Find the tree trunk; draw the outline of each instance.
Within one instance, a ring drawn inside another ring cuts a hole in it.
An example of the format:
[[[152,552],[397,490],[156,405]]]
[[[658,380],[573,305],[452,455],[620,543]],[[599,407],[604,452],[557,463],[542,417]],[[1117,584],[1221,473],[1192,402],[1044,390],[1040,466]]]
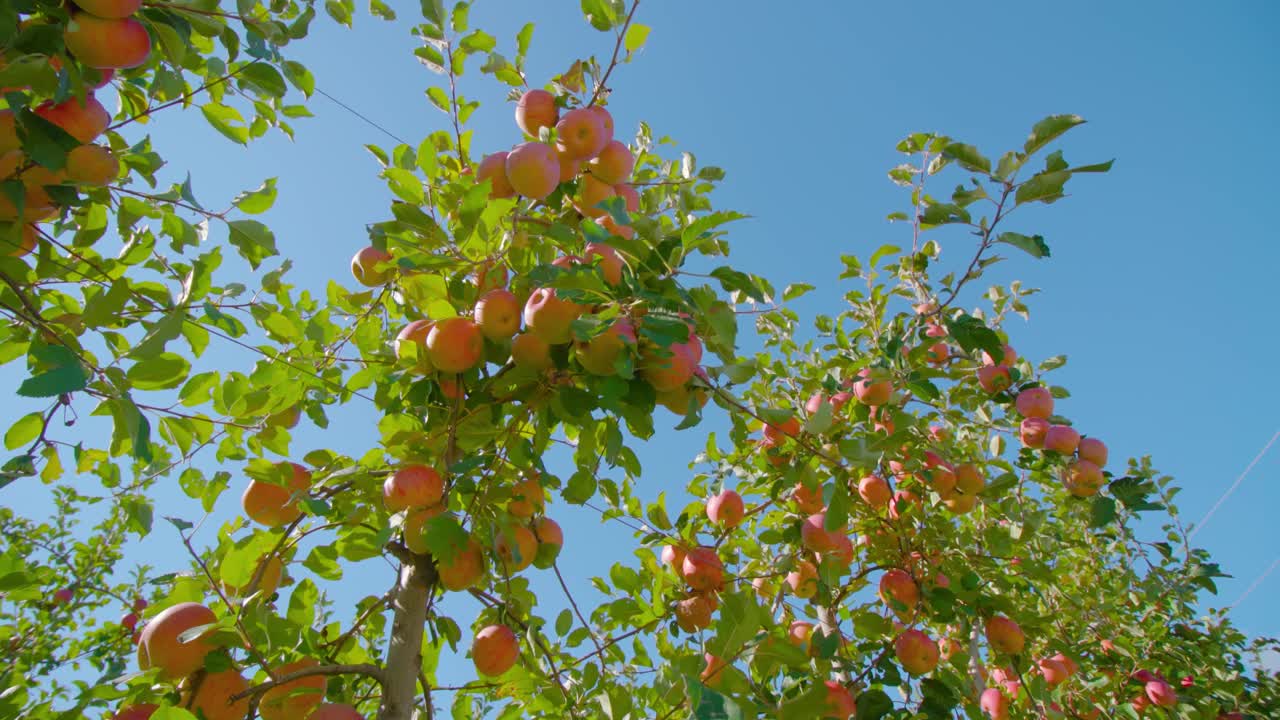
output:
[[[422,664],[421,649],[427,615],[427,602],[434,578],[426,577],[422,567],[412,562],[401,564],[399,583],[394,601],[394,618],[384,668],[384,682],[378,720],[412,720],[417,693],[418,678]]]

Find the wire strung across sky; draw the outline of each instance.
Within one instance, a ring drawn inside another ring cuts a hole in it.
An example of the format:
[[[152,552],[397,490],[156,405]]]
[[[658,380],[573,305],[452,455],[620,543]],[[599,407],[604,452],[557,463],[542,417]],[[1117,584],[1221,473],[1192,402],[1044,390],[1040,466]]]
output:
[[[1280,437],[1280,429],[1276,432],[1240,475],[1206,513],[1195,525],[1189,533],[1188,539],[1193,538],[1204,526],[1228,497],[1234,493],[1244,479],[1250,472],[1267,453]]]

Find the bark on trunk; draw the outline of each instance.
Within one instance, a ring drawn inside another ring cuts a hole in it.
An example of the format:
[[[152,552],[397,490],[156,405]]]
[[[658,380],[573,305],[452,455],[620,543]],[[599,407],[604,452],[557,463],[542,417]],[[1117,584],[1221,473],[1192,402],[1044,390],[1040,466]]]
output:
[[[402,563],[400,578],[394,602],[394,616],[384,669],[385,679],[377,720],[412,720],[417,694],[417,684],[421,665],[421,648],[427,614],[427,604],[432,578],[425,577],[422,569],[414,563]]]

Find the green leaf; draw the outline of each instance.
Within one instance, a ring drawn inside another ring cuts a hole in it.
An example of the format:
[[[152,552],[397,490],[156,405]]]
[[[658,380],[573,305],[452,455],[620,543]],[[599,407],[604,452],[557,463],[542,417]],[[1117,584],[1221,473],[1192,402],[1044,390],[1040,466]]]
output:
[[[129,368],[127,376],[136,388],[143,390],[154,390],[176,388],[188,377],[190,362],[185,358],[174,353],[167,352],[139,361]]]
[[[273,206],[277,196],[276,183],[276,178],[269,178],[256,190],[242,192],[234,198],[233,202],[240,211],[250,214],[259,214],[268,210]]]
[[[624,47],[628,53],[633,53],[644,45],[650,32],[650,27],[640,24],[633,24],[628,29],[624,38]]]
[[[275,98],[283,97],[287,91],[285,80],[277,69],[263,62],[258,62],[246,65],[238,75],[240,87],[249,86],[265,96]]]
[[[1003,350],[1003,344],[997,334],[978,319],[966,314],[951,318],[946,318],[945,323],[950,334],[965,351],[971,353],[978,349],[986,350],[992,357],[1000,357]]]
[[[878,720],[892,712],[894,705],[892,699],[883,691],[877,688],[873,688],[861,693],[857,696],[855,720]]]
[[[962,167],[971,171],[990,174],[991,168],[991,161],[982,155],[975,146],[954,142],[947,145],[943,150],[944,157],[950,158]]]
[[[563,499],[572,504],[579,505],[586,503],[596,492],[599,483],[591,472],[580,469],[573,474],[562,492]]]
[[[463,37],[459,42],[459,46],[464,50],[468,52],[488,52],[492,50],[496,47],[496,38],[480,30],[476,30],[471,33]]]
[[[611,30],[620,21],[614,5],[608,0],[581,0],[581,9],[588,21],[594,28],[602,32]]]
[[[201,110],[209,124],[229,139],[242,145],[247,144],[249,137],[249,129],[245,124],[243,116],[235,108],[215,102],[202,105]]]
[[[45,369],[26,380],[18,387],[17,394],[26,397],[52,397],[85,389],[90,376],[76,355],[71,350],[59,345],[54,346],[44,346],[32,352],[39,366]]]
[[[9,428],[4,437],[4,443],[7,450],[14,450],[35,440],[39,435],[44,426],[43,413],[35,412],[22,417]]]
[[[1067,171],[1041,172],[1019,185],[1014,198],[1019,205],[1032,202],[1040,202],[1051,203],[1062,197],[1065,182],[1070,179],[1071,173]]]
[[[144,339],[130,350],[126,357],[143,358],[159,355],[164,353],[167,342],[180,336],[186,317],[185,309],[178,308],[168,313],[159,321],[152,325]]]
[[[1024,146],[1024,152],[1028,157],[1072,128],[1086,122],[1081,116],[1070,114],[1063,114],[1046,117],[1034,126]]]
[[[782,296],[784,301],[788,301],[802,296],[815,289],[814,286],[806,283],[795,283],[789,285],[785,288]]]
[[[997,237],[996,242],[1008,244],[1020,249],[1038,259],[1050,257],[1050,250],[1043,237],[1039,235],[1027,236],[1012,232],[1004,232]]]
[[[440,27],[445,25],[446,17],[443,0],[420,0],[422,16],[430,22]]]
[[[227,223],[230,233],[229,239],[232,244],[236,246],[241,256],[247,260],[253,269],[257,269],[263,260],[278,254],[274,235],[269,228],[260,222],[252,220],[236,220]]]
[[[286,79],[304,94],[304,96],[309,97],[314,93],[316,84],[312,73],[303,65],[295,61],[284,61],[284,72]]]
[[[1090,523],[1091,527],[1098,528],[1102,527],[1112,522],[1116,516],[1116,503],[1114,499],[1103,496],[1096,496],[1092,502]]]
[[[79,145],[79,141],[60,127],[24,108],[17,117],[19,135],[22,150],[32,161],[51,170],[60,170],[64,168],[67,153]]]

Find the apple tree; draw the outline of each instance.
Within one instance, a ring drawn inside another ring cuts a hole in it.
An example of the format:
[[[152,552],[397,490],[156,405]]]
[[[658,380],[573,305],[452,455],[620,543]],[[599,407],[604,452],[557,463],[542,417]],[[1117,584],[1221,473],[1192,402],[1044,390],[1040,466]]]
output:
[[[185,184],[155,189],[161,158],[146,140],[123,140],[167,105],[197,104],[217,131],[242,143],[307,112],[284,98],[314,88],[306,69],[283,57],[315,13],[312,4],[84,2],[72,13],[59,3],[29,2],[7,36],[3,80],[13,129],[6,183],[15,256],[1,260],[4,359],[28,361],[21,396],[47,399],[48,407],[11,423],[2,493],[39,481],[53,486],[54,516],[45,523],[0,510],[0,641],[11,650],[0,672],[0,708],[19,717],[408,719],[412,717],[697,718],[762,717],[1274,717],[1278,678],[1250,662],[1251,642],[1221,613],[1200,611],[1222,570],[1190,542],[1173,500],[1177,488],[1145,458],[1121,462],[1058,407],[1070,393],[1051,379],[1062,358],[1023,358],[1004,320],[1027,315],[1034,290],[1017,283],[978,289],[986,270],[1007,257],[1047,260],[1051,245],[1012,217],[1020,207],[1062,200],[1066,183],[1109,170],[1110,163],[1072,165],[1056,145],[1082,118],[1058,114],[1036,123],[1022,146],[996,157],[947,136],[917,132],[898,144],[904,161],[888,175],[905,190],[901,245],[842,257],[845,306],[806,323],[786,304],[813,287],[783,288],[727,265],[729,225],[744,216],[712,206],[722,169],[702,166],[640,120],[610,113],[615,71],[642,47],[650,29],[637,20],[638,2],[583,0],[585,19],[603,34],[602,51],[547,79],[526,76],[533,24],[507,44],[471,23],[468,3],[421,2],[417,57],[437,76],[427,95],[448,121],[416,144],[372,149],[394,201],[351,258],[352,282],[331,282],[322,298],[292,286],[266,226],[248,217],[271,206],[274,182],[240,195],[226,212],[206,210]],[[634,546],[587,588],[569,588],[556,562],[566,538],[555,514],[577,505],[634,531]],[[664,421],[692,433],[708,412],[724,412],[728,432],[709,435],[675,506],[643,479],[641,447]],[[155,479],[170,474],[207,511],[230,489],[243,511],[203,546],[186,518],[153,524]],[[380,443],[359,455],[295,448],[289,431],[304,417],[324,429],[345,410],[377,408]],[[509,88],[510,137],[476,140],[465,80]],[[192,562],[178,573],[126,572],[133,536],[163,532],[179,540]],[[386,562],[387,583],[344,608],[329,598],[357,563]],[[98,449],[73,441],[77,413],[110,418],[111,443]],[[246,367],[209,367],[199,359],[212,342],[232,343],[256,358]],[[115,125],[85,102],[109,69],[119,98]],[[213,279],[234,250],[262,291]],[[64,482],[63,456],[103,488],[92,496]],[[741,354],[739,317],[753,319],[761,351]],[[101,525],[77,527],[75,514],[99,502],[111,507]],[[129,621],[86,632],[104,608],[123,605]],[[539,596],[537,574],[557,579],[569,604]],[[941,245],[971,253],[960,268],[942,262]],[[189,461],[208,448],[220,469],[207,474]],[[473,681],[447,686],[438,676],[463,666]],[[327,2],[328,13],[349,24],[350,4]],[[86,681],[64,680],[76,662],[95,671]]]

